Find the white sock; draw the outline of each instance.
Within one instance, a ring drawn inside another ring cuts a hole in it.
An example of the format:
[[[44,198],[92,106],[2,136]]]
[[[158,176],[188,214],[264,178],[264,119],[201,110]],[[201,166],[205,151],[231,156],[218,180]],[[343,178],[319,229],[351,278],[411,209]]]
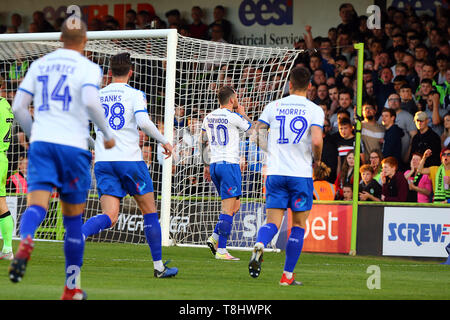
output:
[[[160,261],[155,261],[153,262],[154,266],[154,269],[159,270],[157,271],[162,272],[164,270],[164,266],[162,262],[162,260],[158,260]]]
[[[218,241],[219,239],[219,235],[217,233],[213,233],[212,236],[214,240]]]
[[[217,254],[218,253],[222,255],[227,253],[227,249],[225,248],[218,248],[217,250]]]
[[[285,274],[287,279],[291,279],[293,275],[293,273],[291,272],[284,271],[283,273]]]

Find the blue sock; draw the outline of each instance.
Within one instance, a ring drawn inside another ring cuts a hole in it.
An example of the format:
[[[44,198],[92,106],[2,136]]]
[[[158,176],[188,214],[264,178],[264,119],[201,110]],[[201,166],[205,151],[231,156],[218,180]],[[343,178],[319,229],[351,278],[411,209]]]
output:
[[[75,281],[81,270],[81,267],[83,263],[84,247],[85,244],[82,232],[82,214],[78,215],[69,217],[67,216],[63,216],[63,221],[66,233],[65,232],[64,247],[64,251],[66,262],[66,285],[71,289],[75,287]]]
[[[276,225],[272,223],[269,223],[264,225],[259,229],[256,242],[260,242],[263,243],[266,248],[267,245],[273,238],[277,233],[278,229]]]
[[[37,205],[32,205],[27,208],[23,214],[21,219],[20,230],[20,235],[21,239],[25,239],[29,234],[33,239],[35,234],[36,230],[45,218],[46,214],[46,210],[42,207]]]
[[[285,262],[284,271],[293,272],[293,271],[302,251],[304,234],[305,230],[299,227],[291,227],[291,233],[286,246],[286,258]]]
[[[162,260],[162,248],[161,241],[162,243],[161,232],[161,228],[158,217],[158,213],[149,213],[143,215],[144,221],[144,232],[148,243],[150,248],[153,261],[157,261]]]
[[[92,235],[97,234],[106,229],[111,227],[111,220],[109,216],[105,214],[101,214],[93,217],[92,217],[85,222],[82,227],[82,231],[83,235],[87,238],[87,237]]]
[[[218,244],[218,248],[226,248],[227,241],[229,236],[231,233],[232,225],[233,221],[233,217],[229,215],[225,214],[221,214],[219,217],[219,221],[217,224],[217,228],[219,236]]]

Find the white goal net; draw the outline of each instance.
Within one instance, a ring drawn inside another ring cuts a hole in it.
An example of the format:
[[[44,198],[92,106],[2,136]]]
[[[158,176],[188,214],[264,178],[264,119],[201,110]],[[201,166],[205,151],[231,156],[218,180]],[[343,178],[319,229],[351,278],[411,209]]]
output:
[[[299,52],[287,49],[240,46],[194,39],[173,34],[173,30],[142,30],[138,32],[89,32],[85,55],[103,68],[103,87],[112,80],[108,75],[109,59],[112,55],[126,51],[130,53],[134,63],[134,74],[129,85],[146,93],[149,115],[160,131],[173,142],[175,151],[172,158],[165,160],[160,146],[142,134],[140,144],[152,177],[163,230],[163,244],[203,245],[212,231],[221,211],[221,203],[213,184],[204,180],[198,140],[201,133],[200,127],[204,116],[218,107],[216,92],[222,85],[231,85],[237,92],[240,100],[250,118],[257,120],[265,105],[271,101],[285,95],[288,76]],[[228,245],[232,247],[250,247],[254,242],[257,229],[265,220],[264,191],[264,156],[250,140],[248,134],[242,137],[241,148],[241,165],[243,184],[240,211],[235,215],[232,233]],[[19,83],[34,60],[56,49],[61,45],[56,34],[15,35],[0,35],[0,95],[11,103]],[[14,122],[10,147],[8,151],[9,167],[7,189],[9,202],[18,228],[20,217],[26,206],[26,188],[16,180],[22,176],[26,179],[26,162],[28,141],[18,125]],[[119,219],[114,227],[87,239],[93,241],[110,241],[134,243],[145,243],[142,216],[133,198],[126,197],[122,202]],[[57,203],[58,196],[55,192],[52,205],[46,219],[37,232],[37,238],[61,240],[64,234],[59,207]],[[92,184],[85,214],[85,220],[101,212],[92,169]]]

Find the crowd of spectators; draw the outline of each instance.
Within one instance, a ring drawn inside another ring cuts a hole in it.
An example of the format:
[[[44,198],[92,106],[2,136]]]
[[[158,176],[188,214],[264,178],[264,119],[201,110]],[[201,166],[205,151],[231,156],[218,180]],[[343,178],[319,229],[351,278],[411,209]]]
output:
[[[90,19],[88,23],[88,31],[120,30],[157,29],[176,28],[181,35],[199,39],[223,42],[231,42],[232,24],[225,18],[226,14],[226,8],[221,5],[216,5],[213,10],[213,20],[208,25],[204,20],[204,13],[202,8],[194,5],[191,9],[191,23],[182,18],[181,12],[177,9],[173,9],[166,12],[164,18],[144,10],[137,12],[133,9],[126,10],[125,17],[123,22],[110,15],[106,15]],[[35,11],[32,16],[32,21],[24,27],[23,18],[19,13],[12,13],[9,25],[0,25],[0,33],[49,32],[55,32],[60,31],[64,18],[57,18],[52,24],[46,18],[44,12],[40,11]]]
[[[368,28],[367,16],[357,14],[352,4],[344,3],[339,7],[340,25],[329,28],[327,36],[313,36],[313,27],[306,26],[303,38],[294,44],[295,49],[302,50],[294,65],[309,68],[312,75],[307,97],[324,109],[326,117],[324,127],[324,144],[322,160],[325,167],[319,172],[315,172],[315,198],[319,200],[352,200],[354,175],[359,174],[359,199],[365,201],[433,202],[446,200],[445,191],[449,186],[450,166],[450,125],[449,10],[437,6],[434,14],[417,14],[410,5],[402,9],[390,7],[381,15],[381,28]],[[214,21],[208,25],[203,20],[203,13],[201,7],[195,6],[191,10],[192,23],[185,22],[177,9],[167,11],[164,20],[147,12],[127,11],[124,29],[175,28],[184,36],[221,42],[230,42],[232,29],[230,22],[225,19],[226,9],[222,6],[214,7]],[[182,108],[176,112],[175,129],[175,150],[174,169],[188,184],[196,187],[190,193],[203,192],[203,187],[200,160],[197,148],[201,117],[187,117]],[[263,167],[257,146],[248,139],[242,143],[242,165],[244,180],[257,181],[258,186],[244,183],[246,196],[257,197],[263,189]],[[363,90],[360,171],[354,172],[357,111],[356,107],[357,63],[357,51],[353,44],[364,42]],[[57,31],[61,21],[51,26],[38,11],[33,16],[33,22],[29,27],[28,32]],[[157,152],[157,146],[143,138],[141,146],[145,152],[160,155],[148,160],[149,166],[154,174],[160,174],[161,155]],[[111,15],[89,22],[89,30],[116,30],[122,27]],[[26,66],[20,64],[10,67],[11,79],[19,81]],[[19,17],[13,15],[12,27],[8,27],[6,32],[16,32],[22,29]],[[161,114],[155,120],[162,133],[164,128]],[[190,150],[190,157],[185,157],[182,150]],[[181,183],[173,187],[175,192],[185,184]],[[160,181],[160,177],[153,176],[154,181]]]
[[[361,143],[359,200],[368,201],[428,202],[446,201],[446,197],[436,198],[437,187],[448,189],[450,172],[449,143],[450,116],[449,11],[438,6],[434,15],[425,14],[417,15],[410,5],[401,10],[390,6],[382,16],[380,29],[368,29],[366,16],[358,16],[351,3],[343,3],[338,10],[342,21],[337,27],[329,28],[328,37],[313,37],[311,26],[306,26],[304,38],[296,44],[296,48],[318,53],[304,54],[297,64],[308,67],[313,74],[308,98],[322,106],[326,114],[324,130],[324,148],[322,161],[331,169],[326,179],[337,192],[317,192],[316,198],[321,200],[344,199],[344,187],[353,188],[353,169],[356,128],[356,79],[357,53],[353,43],[364,42],[363,97],[361,120]],[[437,167],[441,169],[441,177],[436,176]],[[423,167],[419,166],[423,157]]]

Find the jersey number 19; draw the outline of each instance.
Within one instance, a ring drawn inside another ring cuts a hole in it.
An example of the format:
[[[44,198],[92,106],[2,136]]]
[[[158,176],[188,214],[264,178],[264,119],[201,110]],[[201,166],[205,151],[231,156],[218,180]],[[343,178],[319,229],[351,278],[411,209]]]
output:
[[[297,116],[292,119],[286,129],[286,126],[286,116],[276,116],[276,120],[280,121],[279,138],[277,141],[278,144],[287,144],[290,142],[286,135],[286,130],[290,130],[297,135],[292,142],[294,144],[298,144],[306,131],[308,127],[308,123],[306,119],[301,116]],[[299,129],[297,123],[301,123]]]

